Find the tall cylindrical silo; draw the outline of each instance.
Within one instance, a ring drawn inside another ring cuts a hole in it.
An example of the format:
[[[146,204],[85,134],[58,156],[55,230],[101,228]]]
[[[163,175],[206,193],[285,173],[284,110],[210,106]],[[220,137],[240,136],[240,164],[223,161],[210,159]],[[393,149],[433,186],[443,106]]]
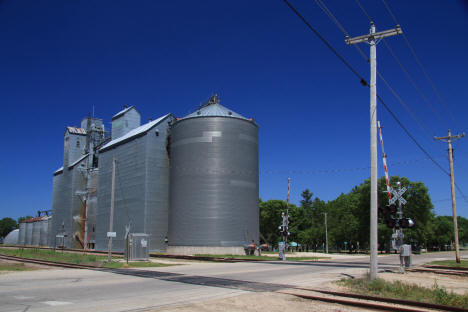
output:
[[[26,223],[22,222],[21,224],[20,222],[19,229],[20,230],[19,232],[18,245],[23,245],[25,244],[26,230]]]
[[[171,128],[170,149],[170,186],[169,243],[168,252],[181,254],[200,253],[244,253],[243,247],[252,242],[258,243],[259,228],[258,187],[258,127],[253,121],[239,115],[219,104],[217,96],[213,96],[208,102],[195,112],[175,122]]]
[[[53,224],[53,219],[52,215],[48,220],[47,238],[47,246],[50,247],[54,247],[53,243],[55,240],[55,236],[53,240],[52,237],[53,234],[52,232]]]
[[[37,220],[32,223],[33,227],[32,237],[32,241],[31,245],[35,246],[39,246],[40,240],[41,221],[39,220]]]
[[[26,225],[25,246],[26,245],[32,245],[33,227],[33,223],[31,222],[27,222]]]
[[[48,226],[50,219],[50,217],[43,217],[41,221],[37,223],[40,223],[40,234],[39,245],[42,246],[48,246],[48,231],[49,227]]]

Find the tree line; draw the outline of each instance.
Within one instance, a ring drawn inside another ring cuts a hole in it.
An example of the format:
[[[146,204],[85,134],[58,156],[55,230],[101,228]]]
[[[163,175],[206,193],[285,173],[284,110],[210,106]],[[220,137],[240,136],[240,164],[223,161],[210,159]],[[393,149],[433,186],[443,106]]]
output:
[[[336,250],[366,250],[369,246],[370,218],[370,181],[366,180],[346,194],[342,193],[336,199],[326,202],[314,196],[309,189],[302,191],[300,205],[289,204],[289,241],[301,244],[301,249],[315,251],[324,247],[325,243],[325,229],[324,214],[327,213],[328,233],[329,248]],[[407,200],[407,204],[403,206],[404,217],[414,219],[415,225],[412,229],[404,229],[405,243],[409,243],[416,247],[431,250],[443,250],[454,243],[453,218],[449,216],[436,216],[427,188],[422,182],[413,182],[405,177],[392,176],[391,180],[394,185],[398,182],[408,190],[402,196]],[[287,203],[282,200],[260,201],[260,226],[261,238],[271,246],[276,247],[281,238],[278,228],[282,221],[281,212],[286,212]],[[383,251],[390,251],[392,229],[387,227],[379,213],[378,237],[379,249]],[[380,207],[388,204],[388,197],[385,176],[378,180],[378,202]],[[459,240],[461,245],[468,243],[468,219],[458,216]]]

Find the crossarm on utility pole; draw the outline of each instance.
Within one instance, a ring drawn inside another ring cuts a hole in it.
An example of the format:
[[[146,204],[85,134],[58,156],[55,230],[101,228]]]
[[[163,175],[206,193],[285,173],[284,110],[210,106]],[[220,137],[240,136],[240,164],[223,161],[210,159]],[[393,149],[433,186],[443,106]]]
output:
[[[364,42],[368,42],[372,39],[376,40],[381,39],[392,36],[401,34],[403,33],[401,27],[397,24],[396,28],[379,32],[376,33],[363,35],[351,38],[347,37],[346,37],[345,41],[348,45],[360,43]]]

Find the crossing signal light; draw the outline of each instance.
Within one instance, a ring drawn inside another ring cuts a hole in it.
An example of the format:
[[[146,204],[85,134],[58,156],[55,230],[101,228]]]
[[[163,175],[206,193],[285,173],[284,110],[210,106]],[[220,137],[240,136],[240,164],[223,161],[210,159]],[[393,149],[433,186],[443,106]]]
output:
[[[400,219],[399,221],[401,228],[411,228],[415,226],[415,222],[410,218],[402,218],[404,219]]]
[[[289,230],[287,226],[279,226],[278,229],[281,235],[285,236],[289,236],[290,234],[291,233],[287,230]]]
[[[392,204],[393,205],[390,205],[379,207],[379,212],[384,216],[388,216],[397,212],[397,209],[396,205]]]
[[[386,222],[386,224],[388,228],[392,228],[399,227],[399,224],[397,219],[387,219]]]

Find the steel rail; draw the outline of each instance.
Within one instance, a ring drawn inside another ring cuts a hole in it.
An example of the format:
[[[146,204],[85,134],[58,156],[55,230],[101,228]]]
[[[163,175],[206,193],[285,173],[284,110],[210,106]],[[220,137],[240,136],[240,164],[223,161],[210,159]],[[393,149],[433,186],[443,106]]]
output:
[[[402,299],[391,298],[376,296],[365,295],[325,290],[308,288],[297,287],[294,289],[302,290],[311,291],[335,296],[346,297],[365,300],[376,301],[409,306],[420,307],[439,310],[450,311],[456,311],[454,312],[462,311],[466,311],[466,309],[455,307],[437,304],[428,303]]]
[[[17,261],[20,262],[24,262],[36,264],[67,268],[88,269],[103,269],[103,268],[95,266],[85,265],[61,262],[51,261],[46,260],[34,259],[19,257],[14,256],[0,255],[0,259]]]
[[[434,269],[428,268],[410,268],[405,271],[412,272],[431,273],[443,275],[465,276],[468,276],[468,271],[461,270],[463,271],[457,270],[459,271],[451,270]]]
[[[464,271],[468,271],[468,268],[462,267],[447,266],[437,265],[423,265],[424,268],[437,269],[454,270]]]
[[[414,312],[427,312],[427,310],[422,310],[410,308],[402,307],[401,305],[397,306],[392,306],[380,303],[367,302],[355,300],[351,300],[322,296],[301,294],[284,291],[279,291],[279,293],[291,295],[302,298],[307,299],[320,301],[357,307],[361,308],[365,308],[377,310],[382,311],[382,310],[391,311]]]

